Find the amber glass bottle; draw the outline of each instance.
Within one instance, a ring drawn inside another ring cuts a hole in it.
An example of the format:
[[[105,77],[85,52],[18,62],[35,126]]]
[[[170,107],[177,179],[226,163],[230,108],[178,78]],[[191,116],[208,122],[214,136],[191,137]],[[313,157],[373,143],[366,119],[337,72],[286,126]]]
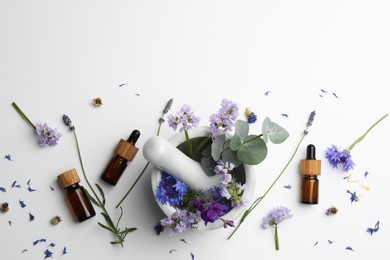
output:
[[[138,149],[135,144],[140,136],[140,132],[138,130],[134,130],[129,137],[127,141],[121,139],[116,148],[115,149],[115,154],[106,167],[102,175],[101,174],[101,179],[110,184],[114,186],[116,185],[119,179],[123,173],[127,166],[128,161],[132,161],[138,151]]]
[[[316,160],[315,153],[315,146],[311,144],[307,146],[307,156],[305,160],[301,160],[300,165],[300,173],[302,178],[301,193],[301,202],[305,204],[318,204],[319,194],[319,181],[317,176],[321,174],[321,160]]]
[[[78,222],[81,222],[96,215],[95,211],[92,204],[87,195],[84,187],[79,185],[80,179],[75,168],[65,172],[57,176],[60,186],[65,190],[65,197],[68,204],[74,216]]]

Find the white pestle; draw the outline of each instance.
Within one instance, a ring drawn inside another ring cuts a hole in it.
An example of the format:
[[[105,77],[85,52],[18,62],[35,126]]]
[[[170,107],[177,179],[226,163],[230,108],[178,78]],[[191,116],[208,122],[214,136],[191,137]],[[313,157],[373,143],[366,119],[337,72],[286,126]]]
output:
[[[186,155],[165,139],[156,135],[146,141],[143,147],[143,155],[147,161],[151,163],[157,168],[176,177],[187,184],[191,189],[198,189],[207,190],[215,186],[219,186],[220,183],[219,176],[208,176],[201,167],[200,163],[193,160]]]

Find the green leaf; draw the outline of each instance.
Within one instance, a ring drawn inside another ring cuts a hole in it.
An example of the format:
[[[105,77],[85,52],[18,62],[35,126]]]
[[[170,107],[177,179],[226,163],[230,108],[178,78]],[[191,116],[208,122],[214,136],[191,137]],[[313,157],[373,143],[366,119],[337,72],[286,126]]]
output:
[[[132,228],[125,228],[125,230],[121,231],[120,234],[126,234],[137,230],[138,229],[134,227]]]
[[[115,233],[112,229],[105,225],[99,222],[98,221],[98,225],[104,229],[105,229],[115,234]]]
[[[268,136],[271,142],[275,144],[279,144],[283,142],[288,138],[289,134],[284,128],[273,122],[270,122],[268,129]]]
[[[248,135],[249,131],[249,127],[248,123],[242,120],[237,120],[235,124],[235,133],[233,137],[231,139],[230,146],[231,150],[236,151],[237,151]]]
[[[214,161],[218,161],[220,158],[223,150],[224,144],[226,137],[224,134],[216,137],[211,146],[211,154]]]
[[[222,161],[227,162],[234,163],[235,167],[240,166],[242,162],[237,158],[237,152],[229,149],[225,150],[224,151],[222,154]]]
[[[246,141],[250,140],[252,140],[240,146],[240,148],[237,153],[237,156],[239,160],[246,164],[252,165],[256,165],[263,161],[266,158],[267,154],[267,147],[265,143],[262,138],[258,137],[257,139],[255,135],[251,135],[247,137]]]
[[[91,202],[100,207],[101,207],[100,203],[98,203],[96,199],[90,195],[90,194],[86,188],[85,190],[88,197],[91,201]]]
[[[95,183],[96,186],[100,193],[102,197],[102,202],[103,206],[104,206],[106,202],[105,195],[103,190],[99,184]]]
[[[268,141],[268,131],[269,125],[271,121],[268,117],[263,120],[262,131],[263,139],[266,144]]]
[[[215,174],[214,169],[216,165],[216,163],[212,158],[208,157],[202,157],[201,160],[201,166],[204,172],[209,176],[214,176]]]
[[[121,219],[123,215],[123,210],[121,206],[120,209],[120,216],[119,216],[117,221],[116,228],[118,231],[119,224]]]
[[[110,227],[114,230],[115,230],[115,226],[111,219],[106,213],[102,212],[101,213]]]

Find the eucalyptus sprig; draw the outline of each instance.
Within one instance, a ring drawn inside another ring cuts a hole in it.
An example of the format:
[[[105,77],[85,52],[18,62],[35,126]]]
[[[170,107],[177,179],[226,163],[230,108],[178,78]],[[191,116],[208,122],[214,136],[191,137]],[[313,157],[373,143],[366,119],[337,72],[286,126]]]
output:
[[[66,125],[70,129],[74,136],[77,148],[78,155],[83,175],[86,182],[88,186],[92,193],[91,195],[87,189],[87,194],[90,200],[103,211],[101,213],[106,221],[106,225],[99,222],[98,221],[98,225],[104,229],[109,231],[115,235],[116,239],[110,243],[113,244],[120,244],[122,248],[124,245],[125,239],[128,234],[129,233],[134,231],[138,228],[133,227],[131,228],[124,227],[123,229],[119,227],[119,225],[123,215],[123,211],[120,207],[120,214],[116,222],[113,221],[106,208],[106,198],[103,190],[99,184],[95,183],[96,188],[98,192],[97,193],[90,183],[88,179],[85,171],[78,140],[76,132],[71,120],[67,115],[63,115],[63,120]]]
[[[299,141],[292,155],[285,166],[263,195],[257,198],[246,211],[245,211],[238,224],[228,238],[229,240],[233,236],[245,220],[248,215],[257,207],[259,203],[263,200],[283,174],[295,156],[302,142],[307,135],[309,127],[313,125],[312,124],[316,114],[314,110],[310,115],[304,131],[303,130],[303,135]],[[270,138],[271,142],[273,140],[277,142],[279,139],[277,134],[280,130],[278,126],[265,122],[268,126],[264,127],[264,122],[263,125],[263,135],[267,132],[267,136],[263,138]],[[269,129],[265,131],[264,129]]]

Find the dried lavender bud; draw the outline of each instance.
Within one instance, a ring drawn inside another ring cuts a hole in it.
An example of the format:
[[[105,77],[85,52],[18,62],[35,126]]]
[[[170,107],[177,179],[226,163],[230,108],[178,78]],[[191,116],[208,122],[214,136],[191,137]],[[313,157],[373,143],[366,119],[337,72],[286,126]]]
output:
[[[315,111],[312,111],[310,115],[307,123],[306,128],[304,131],[304,135],[307,135],[308,133],[308,129],[313,123],[316,113]]]
[[[61,217],[57,215],[58,216],[53,217],[50,222],[51,222],[52,225],[56,225],[60,223],[62,221]]]
[[[163,114],[169,113],[168,112],[171,108],[173,101],[173,99],[170,99],[167,103],[163,111]]]
[[[4,204],[3,202],[0,206],[0,208],[1,212],[5,213],[9,211],[9,205],[6,201]]]

